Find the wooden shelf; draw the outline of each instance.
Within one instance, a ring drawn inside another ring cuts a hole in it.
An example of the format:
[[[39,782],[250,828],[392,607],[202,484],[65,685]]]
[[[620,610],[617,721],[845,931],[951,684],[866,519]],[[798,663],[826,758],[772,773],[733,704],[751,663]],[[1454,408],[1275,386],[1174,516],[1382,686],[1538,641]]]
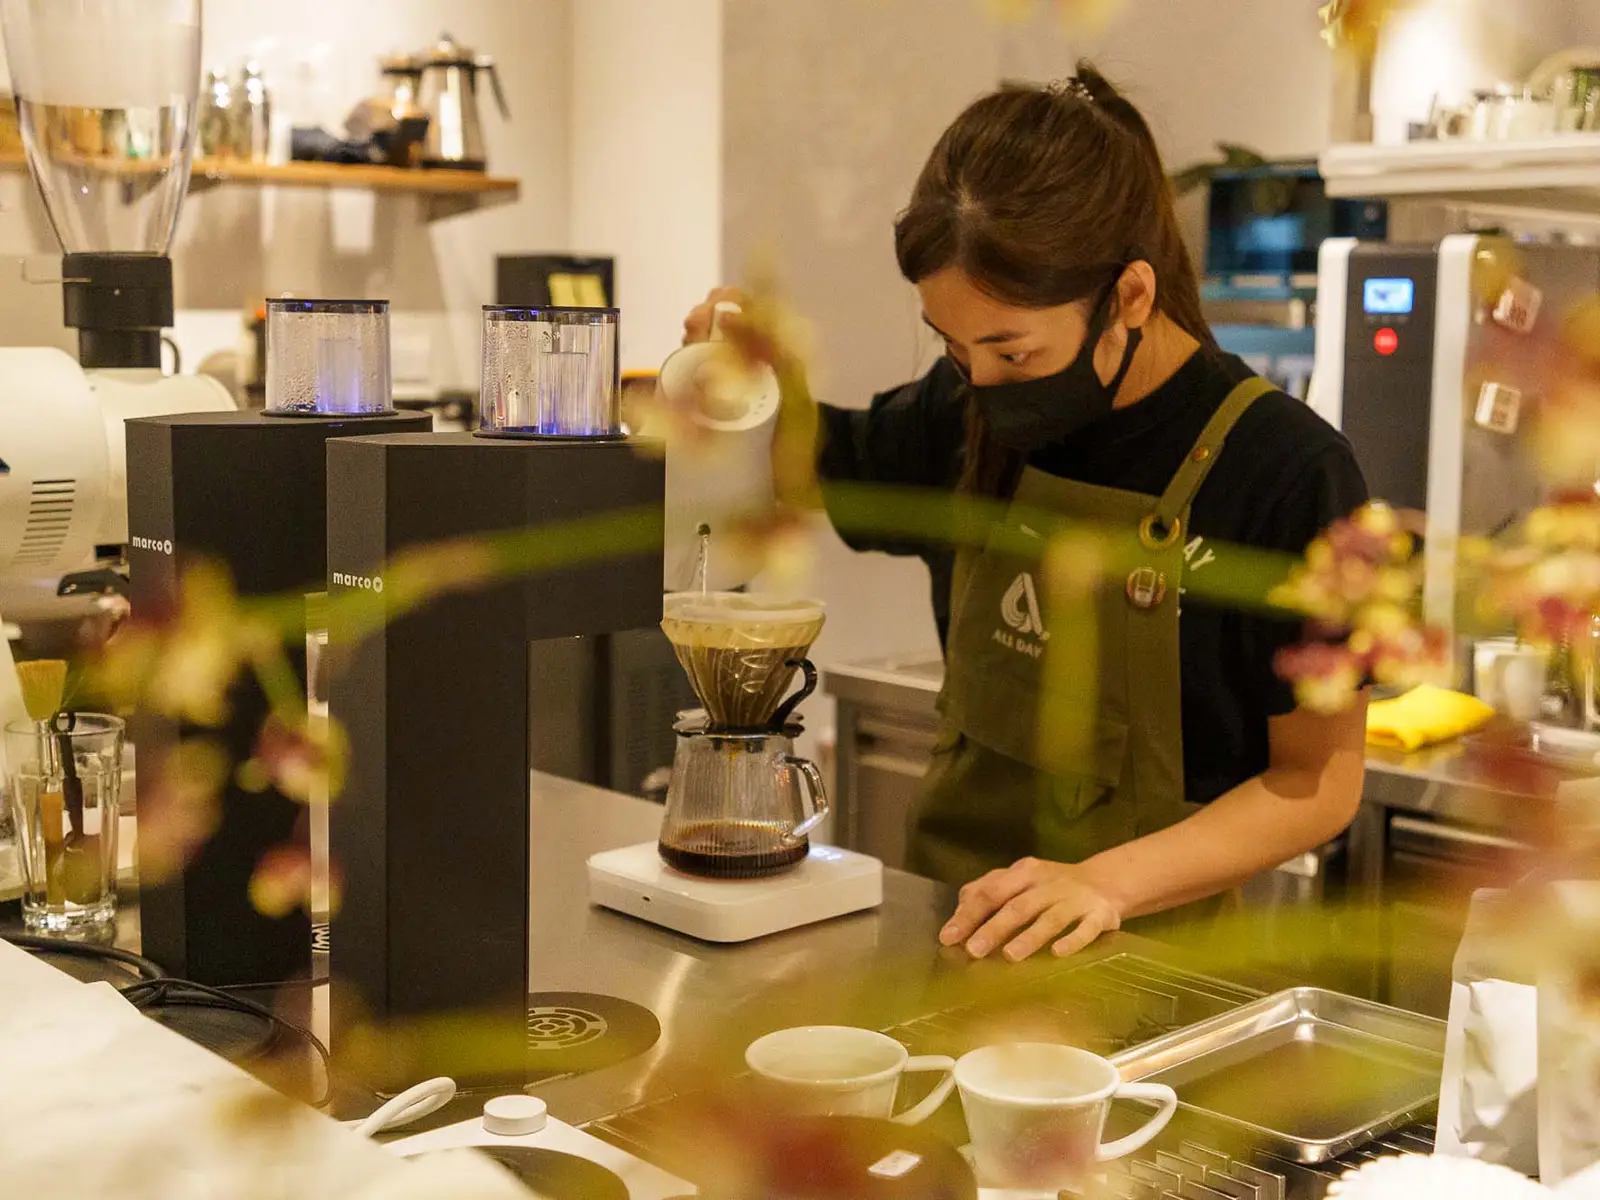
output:
[[[405,169],[391,167],[298,162],[278,165],[223,159],[197,158],[193,165],[189,192],[200,193],[224,186],[240,186],[367,190],[379,193],[416,195],[423,201],[426,218],[432,220],[515,201],[520,191],[519,181],[470,171]],[[17,155],[0,156],[0,170],[26,170],[25,160]]]

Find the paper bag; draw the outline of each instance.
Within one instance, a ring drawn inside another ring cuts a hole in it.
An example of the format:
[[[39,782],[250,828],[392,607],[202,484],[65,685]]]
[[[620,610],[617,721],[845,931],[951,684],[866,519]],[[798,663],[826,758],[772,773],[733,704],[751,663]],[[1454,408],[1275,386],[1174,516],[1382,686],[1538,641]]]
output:
[[[1549,956],[1540,978],[1539,1023],[1541,1089],[1539,1100],[1539,1163],[1542,1180],[1552,1188],[1600,1163],[1600,943],[1600,883],[1564,882],[1554,886],[1555,916],[1551,933],[1559,940],[1560,952]]]
[[[1474,893],[1463,938],[1455,958],[1435,1147],[1437,1154],[1493,1162],[1534,1177],[1539,1171],[1538,1102],[1538,990],[1505,960],[1492,937],[1494,915],[1505,893],[1485,890]]]

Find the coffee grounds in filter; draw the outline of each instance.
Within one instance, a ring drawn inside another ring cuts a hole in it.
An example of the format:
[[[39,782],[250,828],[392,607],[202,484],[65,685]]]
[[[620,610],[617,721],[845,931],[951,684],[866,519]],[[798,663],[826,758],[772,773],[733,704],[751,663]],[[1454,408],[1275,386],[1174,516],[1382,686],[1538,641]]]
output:
[[[818,601],[776,601],[735,593],[695,593],[670,594],[665,600],[662,627],[713,725],[724,728],[749,729],[766,727],[788,693],[795,671],[793,664],[804,658],[824,625],[824,606]]]

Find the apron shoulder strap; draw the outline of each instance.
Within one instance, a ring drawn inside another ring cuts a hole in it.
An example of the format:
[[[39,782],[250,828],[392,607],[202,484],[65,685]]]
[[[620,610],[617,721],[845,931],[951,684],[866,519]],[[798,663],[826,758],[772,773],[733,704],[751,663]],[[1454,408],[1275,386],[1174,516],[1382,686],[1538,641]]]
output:
[[[1178,523],[1200,489],[1220,453],[1226,438],[1246,411],[1261,397],[1277,389],[1267,380],[1255,375],[1237,385],[1224,400],[1207,424],[1159,500],[1150,520],[1158,530],[1174,539],[1179,535]]]

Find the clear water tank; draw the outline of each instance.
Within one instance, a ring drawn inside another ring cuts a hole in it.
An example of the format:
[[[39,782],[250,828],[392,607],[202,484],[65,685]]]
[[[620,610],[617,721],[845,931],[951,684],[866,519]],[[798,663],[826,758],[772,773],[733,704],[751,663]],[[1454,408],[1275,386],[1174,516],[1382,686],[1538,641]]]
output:
[[[624,436],[620,405],[618,310],[607,308],[515,307],[491,306],[484,308],[479,434],[490,437],[595,440],[619,439]]]

